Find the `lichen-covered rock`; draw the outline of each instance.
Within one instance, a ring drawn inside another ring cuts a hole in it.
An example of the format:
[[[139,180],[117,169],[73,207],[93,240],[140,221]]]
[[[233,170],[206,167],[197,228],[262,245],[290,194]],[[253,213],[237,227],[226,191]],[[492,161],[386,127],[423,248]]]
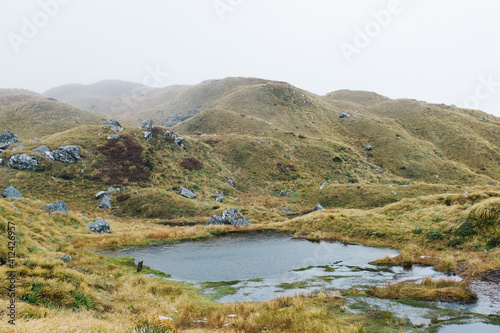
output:
[[[22,199],[23,197],[21,193],[14,187],[12,186],[10,186],[5,189],[4,189],[2,193],[2,197],[7,198],[18,199]]]
[[[111,233],[110,226],[108,222],[104,220],[96,220],[85,228],[89,229],[88,230],[93,232],[100,233]]]
[[[39,165],[40,161],[39,157],[31,156],[25,153],[22,154],[20,154],[12,155],[10,158],[8,162],[8,167],[11,168],[21,170],[33,169]]]
[[[80,159],[79,150],[79,148],[75,145],[67,145],[65,146],[59,146],[57,150],[52,151],[52,154],[54,158],[54,160],[66,163],[74,163]]]
[[[153,120],[149,118],[145,120],[144,120],[142,124],[142,129],[151,130],[153,127]]]
[[[60,202],[52,203],[50,204],[45,207],[44,210],[48,210],[51,212],[57,212],[68,213],[67,207],[64,201],[58,201]]]
[[[319,203],[317,204],[316,205],[314,209],[313,212],[321,210],[325,210],[324,209]]]
[[[197,197],[198,196],[191,191],[183,187],[181,187],[180,190],[180,195],[190,199],[193,199]]]
[[[96,208],[103,209],[111,209],[110,197],[108,195],[104,195],[101,200],[101,202],[99,206]]]
[[[51,161],[54,161],[54,157],[52,152],[50,150],[46,145],[43,145],[39,147],[32,150],[32,152],[34,152],[38,154]]]
[[[232,207],[232,208],[228,210],[224,210],[220,216],[214,215],[207,221],[206,225],[222,225],[245,226],[250,226],[251,224],[245,216],[239,212],[236,208]]]
[[[120,123],[116,120],[112,118],[108,120],[105,124],[105,126],[112,126],[121,127]]]
[[[5,149],[18,142],[18,138],[15,134],[10,131],[8,131],[0,135],[0,149],[4,150]]]
[[[69,255],[64,254],[62,255],[61,255],[57,257],[55,257],[66,261],[71,261],[72,259],[73,258]]]

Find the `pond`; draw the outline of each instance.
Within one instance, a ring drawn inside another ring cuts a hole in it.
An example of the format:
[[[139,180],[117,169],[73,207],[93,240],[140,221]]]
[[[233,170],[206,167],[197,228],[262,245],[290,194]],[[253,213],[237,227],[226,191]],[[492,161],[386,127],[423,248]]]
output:
[[[144,259],[144,264],[154,269],[170,274],[174,280],[190,282],[205,288],[208,294],[215,292],[222,287],[226,287],[226,293],[218,295],[217,300],[221,302],[248,301],[264,301],[280,296],[322,290],[332,290],[356,288],[364,288],[385,283],[413,279],[417,280],[427,277],[439,278],[447,275],[435,271],[430,267],[414,267],[410,270],[405,270],[401,267],[382,267],[369,264],[373,260],[389,255],[394,256],[398,254],[397,250],[357,245],[346,245],[336,242],[312,242],[300,239],[292,239],[289,235],[273,233],[252,233],[250,234],[235,234],[206,240],[132,248],[105,254],[113,256],[131,256],[137,260]]]

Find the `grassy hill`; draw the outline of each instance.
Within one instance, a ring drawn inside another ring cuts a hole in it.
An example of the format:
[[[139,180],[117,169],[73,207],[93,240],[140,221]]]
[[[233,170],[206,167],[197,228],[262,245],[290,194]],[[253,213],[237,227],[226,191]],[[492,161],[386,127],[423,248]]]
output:
[[[3,133],[10,130],[22,139],[26,139],[34,137],[39,137],[67,130],[78,126],[100,124],[107,120],[100,115],[80,109],[70,105],[46,98],[38,94],[29,92],[12,91],[0,90],[0,132]]]

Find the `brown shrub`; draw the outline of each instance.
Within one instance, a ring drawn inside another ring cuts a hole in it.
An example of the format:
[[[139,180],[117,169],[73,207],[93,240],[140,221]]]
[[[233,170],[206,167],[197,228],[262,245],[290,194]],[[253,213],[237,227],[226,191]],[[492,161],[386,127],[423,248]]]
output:
[[[286,164],[278,163],[276,165],[279,170],[284,173],[287,172],[295,172],[297,171],[294,165],[290,164]]]
[[[124,194],[119,194],[116,198],[117,201],[119,202],[123,202],[129,199],[130,198],[130,194],[128,193],[122,193]]]
[[[181,163],[180,163],[182,167],[188,170],[199,170],[203,168],[203,163],[197,159],[196,158],[188,157],[186,158],[184,158]]]

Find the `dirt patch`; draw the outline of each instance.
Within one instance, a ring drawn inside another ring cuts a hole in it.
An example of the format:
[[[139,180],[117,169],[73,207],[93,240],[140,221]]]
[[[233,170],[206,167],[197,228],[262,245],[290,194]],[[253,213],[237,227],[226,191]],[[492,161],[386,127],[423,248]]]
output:
[[[492,282],[496,283],[500,283],[500,270],[491,270],[484,274],[481,278],[482,281]]]

